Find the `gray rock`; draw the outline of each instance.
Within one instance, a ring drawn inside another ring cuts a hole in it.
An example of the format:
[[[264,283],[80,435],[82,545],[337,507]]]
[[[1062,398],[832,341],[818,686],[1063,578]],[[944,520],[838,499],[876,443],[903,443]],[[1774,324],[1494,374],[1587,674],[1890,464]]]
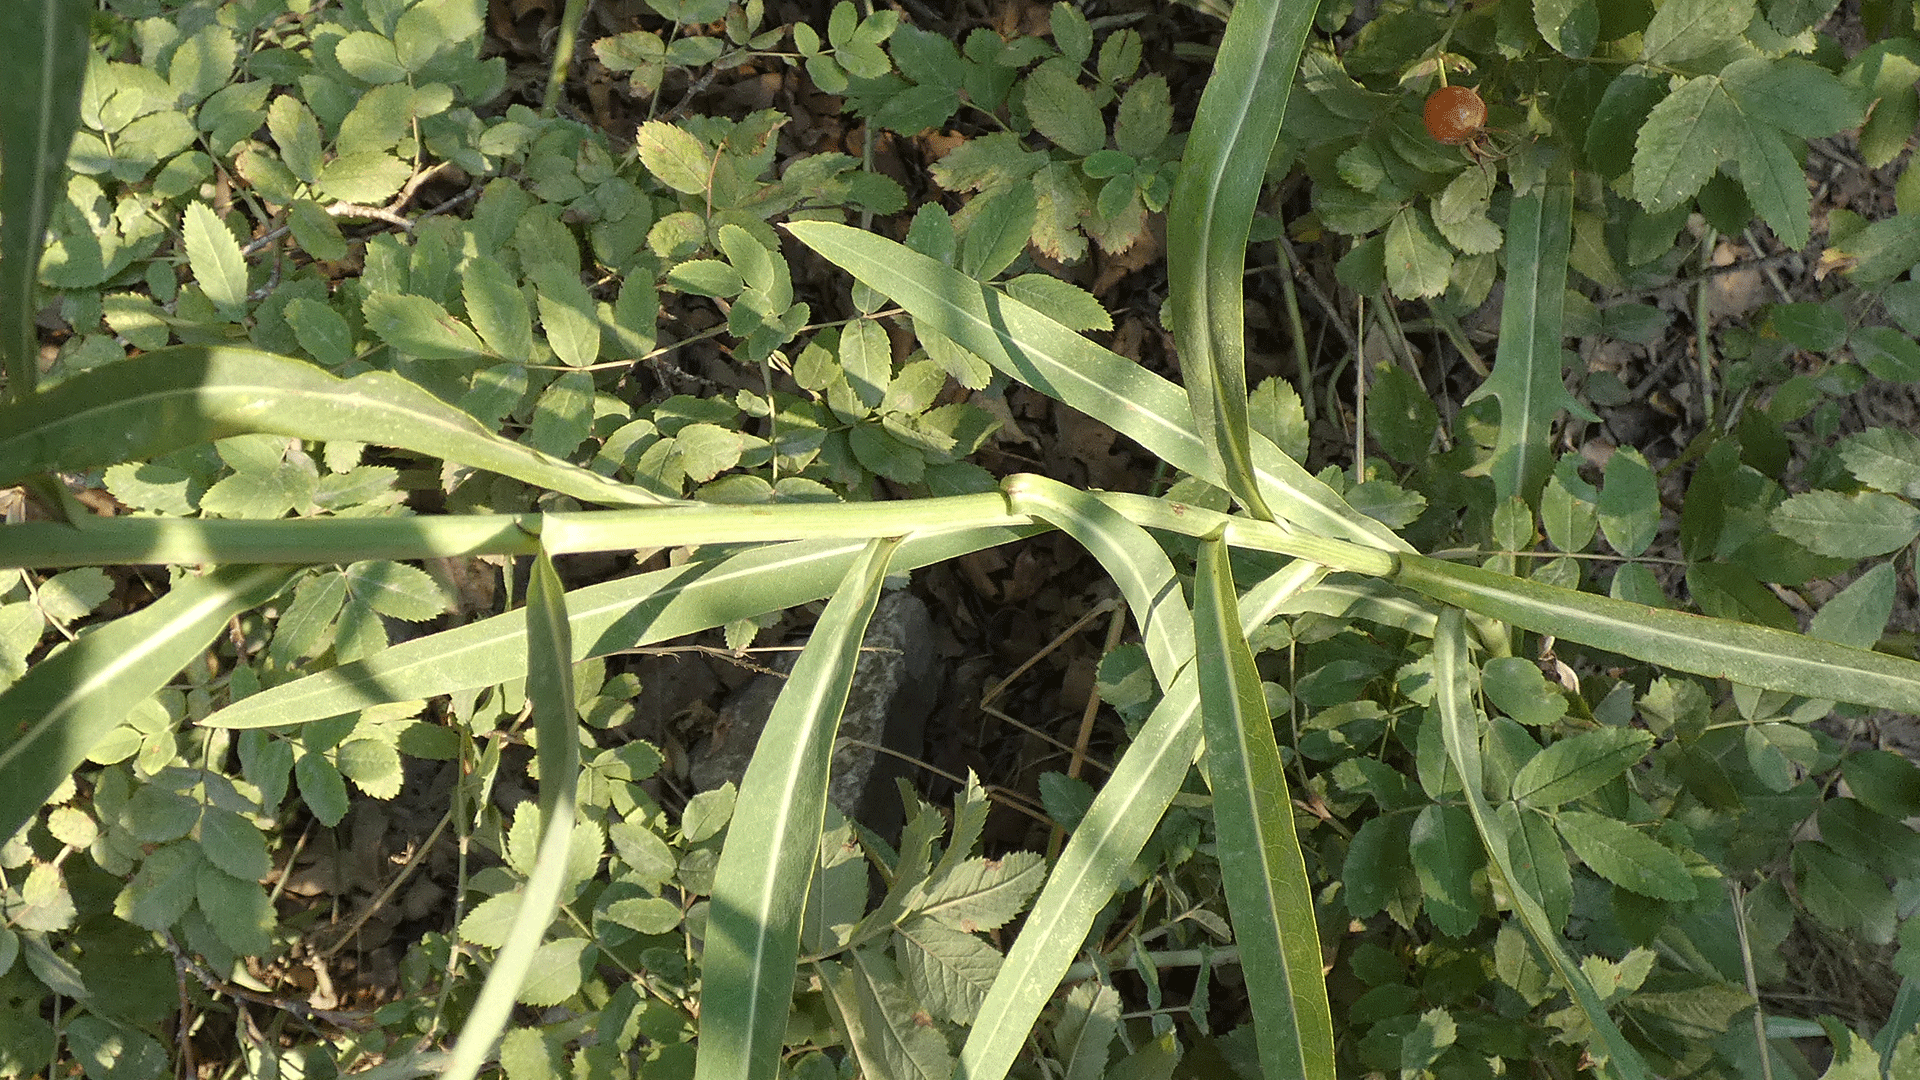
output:
[[[941,669],[936,661],[931,619],[924,603],[903,589],[883,596],[870,623],[838,733],[829,790],[829,801],[846,815],[887,836],[899,829],[903,812],[892,779],[909,774],[910,766],[896,757],[870,748],[876,745],[917,757],[923,752],[925,724],[940,691]],[[758,675],[729,695],[711,734],[694,750],[690,776],[702,791],[741,781],[786,678],[782,675]],[[774,666],[783,672],[790,669],[795,654],[788,653]]]

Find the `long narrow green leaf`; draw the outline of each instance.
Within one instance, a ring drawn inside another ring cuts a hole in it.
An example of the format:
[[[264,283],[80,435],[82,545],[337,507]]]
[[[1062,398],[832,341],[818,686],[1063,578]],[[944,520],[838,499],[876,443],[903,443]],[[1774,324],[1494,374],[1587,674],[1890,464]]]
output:
[[[1468,401],[1488,396],[1498,399],[1501,414],[1491,467],[1497,497],[1503,501],[1518,494],[1535,506],[1552,464],[1551,427],[1562,408],[1592,417],[1565,387],[1563,380],[1563,310],[1572,231],[1572,187],[1570,179],[1561,177],[1514,198],[1506,234],[1507,264],[1499,343],[1494,369]]]
[[[821,540],[755,547],[724,558],[714,558],[574,590],[566,597],[578,661],[718,627],[732,621],[815,601],[831,594],[866,545],[860,540]],[[390,701],[407,700],[492,685],[524,673],[525,616],[515,611],[393,646],[368,658],[299,679],[244,698],[202,721],[209,726],[245,728],[304,723]],[[897,570],[912,569],[1034,534],[1042,529],[991,528],[907,538],[893,561]]]
[[[67,154],[78,122],[79,102],[87,62],[89,21],[93,5],[86,0],[9,0],[0,6],[0,71],[5,71],[9,85],[0,98],[0,364],[9,397],[24,397],[34,391],[38,373],[33,313],[33,291],[52,208],[62,196]]]
[[[790,223],[787,228],[800,240],[907,310],[918,323],[945,335],[1014,378],[1102,422],[1130,437],[1174,468],[1224,486],[1227,479],[1209,460],[1206,446],[1192,428],[1192,413],[1184,391],[1134,362],[1102,348],[1037,311],[896,242],[843,225],[814,221]],[[1409,544],[1379,523],[1353,510],[1341,497],[1257,433],[1252,436],[1253,462],[1264,500],[1280,519],[1310,533],[1388,551],[1412,551]]]
[[[1008,478],[1004,485],[1010,509],[1059,527],[1094,555],[1119,587],[1146,638],[1149,659],[1162,686],[1170,685],[1178,672],[1194,655],[1192,619],[1170,560],[1154,538],[1093,495],[1038,475],[1021,474]]]
[[[538,741],[540,836],[535,861],[507,935],[455,1045],[445,1080],[473,1080],[490,1060],[547,931],[557,913],[567,878],[580,766],[572,666],[572,642],[562,586],[548,553],[541,549],[535,557],[527,589],[526,624],[527,694]]]
[[[265,602],[291,579],[289,568],[229,566],[177,581],[162,598],[134,613],[86,633],[34,666],[0,696],[0,803],[0,835],[12,836],[113,728],[210,645],[234,615]]]
[[[1261,960],[1243,965],[1263,1076],[1335,1080],[1332,1020],[1326,994],[1312,892],[1296,830],[1288,786],[1253,654],[1238,619],[1228,549],[1222,540],[1201,542],[1194,601],[1198,686],[1221,868],[1236,943],[1243,953]]]
[[[1920,663],[1885,653],[1855,648],[1766,627],[1640,605],[1417,555],[1401,555],[1394,582],[1443,602],[1520,627],[1682,671],[1729,680],[1738,684],[1915,713],[1920,711]]]
[[[175,346],[84,371],[29,399],[0,406],[0,486],[45,472],[86,469],[149,457],[228,436],[258,432],[315,440],[349,440],[414,451],[443,460],[492,471],[592,503],[627,506],[660,506],[678,502],[606,477],[499,436],[419,386],[388,372],[369,372],[344,381],[304,361],[246,348]]]
[[[1093,922],[1144,847],[1191,767],[1200,741],[1197,677],[1191,664],[1182,671],[1138,733],[1066,845],[978,1013],[959,1058],[956,1076],[962,1080],[1004,1080],[1039,1016],[1086,939]],[[1312,563],[1295,563],[1251,589],[1239,602],[1243,633],[1262,627],[1292,595],[1316,582],[1326,572]]]
[[[987,492],[969,495],[885,502],[729,505],[692,503],[641,510],[605,510],[574,513],[299,519],[264,521],[126,517],[86,521],[84,529],[53,522],[26,522],[0,528],[0,567],[45,567],[153,563],[327,563],[374,559],[412,559],[487,554],[526,555],[543,546],[551,555],[812,538],[858,538],[1029,524],[1025,517],[1008,513],[1003,494]],[[1287,546],[1317,552],[1313,537]],[[1320,540],[1338,553],[1354,547]],[[1362,550],[1388,567],[1384,554]]]
[[[878,601],[897,541],[877,539],[855,560],[822,615],[777,700],[741,784],[736,812],[717,866],[703,952],[701,1018],[695,1080],[770,1080],[779,1073],[781,1039],[786,1027],[797,964],[802,907],[818,857],[834,739],[858,660],[861,640]]]
[[[1196,428],[1224,485],[1259,518],[1272,519],[1256,479],[1250,440],[1244,350],[1245,325],[1242,286],[1251,221],[1286,106],[1294,71],[1317,4],[1298,0],[1241,0],[1235,3],[1186,143],[1168,210],[1167,246],[1173,327]]]
[[[1646,1080],[1651,1075],[1639,1053],[1627,1042],[1606,1011],[1601,998],[1549,920],[1539,899],[1525,889],[1523,880],[1513,870],[1507,834],[1486,802],[1479,739],[1483,719],[1472,699],[1463,613],[1457,608],[1448,608],[1440,615],[1435,628],[1436,707],[1447,752],[1461,778],[1476,831],[1494,866],[1506,883],[1506,890],[1521,924],[1564,983],[1593,1030],[1596,1042],[1592,1049],[1607,1058],[1612,1075],[1622,1080]]]

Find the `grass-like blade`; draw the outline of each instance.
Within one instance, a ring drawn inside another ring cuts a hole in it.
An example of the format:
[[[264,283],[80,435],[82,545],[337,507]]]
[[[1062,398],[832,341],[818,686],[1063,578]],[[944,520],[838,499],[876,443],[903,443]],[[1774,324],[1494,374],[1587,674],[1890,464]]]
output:
[[[1251,220],[1285,110],[1295,68],[1317,4],[1295,0],[1241,0],[1235,3],[1191,128],[1168,208],[1167,239],[1171,317],[1195,426],[1226,486],[1257,517],[1271,519],[1255,475],[1249,431],[1244,342],[1243,278]]]
[[[1754,687],[1920,714],[1920,663],[1886,653],[1852,647],[1763,626],[1650,607],[1418,555],[1401,555],[1394,582],[1446,603],[1523,628],[1674,669]]]
[[[735,620],[816,601],[831,594],[867,545],[861,540],[824,540],[752,547],[739,553],[572,590],[566,597],[578,661],[714,628]],[[525,614],[514,611],[392,646],[370,657],[262,691],[214,713],[201,723],[216,727],[249,728],[304,723],[384,703],[494,685],[525,673]],[[910,570],[1044,531],[1038,528],[988,528],[907,538],[894,557],[895,570]]]
[[[822,614],[776,702],[741,783],[736,809],[715,873],[701,967],[702,991],[696,1080],[769,1080],[777,1076],[797,965],[802,908],[817,860],[824,818],[834,738],[858,662],[861,640],[878,601],[897,540],[872,540],[851,567]]]
[[[32,666],[26,674],[0,695],[0,786],[0,835],[12,836],[82,762],[89,751],[133,710],[205,651],[236,614],[265,602],[284,586],[293,572],[287,567],[228,566],[200,575],[183,575],[157,602],[88,632]]]
[[[894,241],[833,222],[792,222],[786,227],[801,241],[903,307],[918,323],[945,335],[1019,381],[1098,420],[1139,443],[1170,466],[1224,487],[1227,478],[1211,463],[1205,444],[1193,429],[1191,408],[1183,390],[1126,358],[1098,346],[1044,314]],[[1264,499],[1275,515],[1309,533],[1389,551],[1412,551],[1410,545],[1377,522],[1352,509],[1339,495],[1255,432],[1251,437],[1253,461]]]
[[[1191,616],[1170,560],[1152,536],[1093,495],[1042,476],[1021,473],[1004,482],[1010,508],[1061,528],[1094,556],[1119,587],[1145,637],[1150,662],[1163,687],[1171,684],[1181,667],[1193,657],[1194,644]]]
[[[1310,883],[1295,827],[1289,791],[1255,659],[1240,624],[1227,545],[1210,539],[1201,543],[1193,606],[1198,687],[1221,869],[1236,945],[1261,961],[1243,965],[1263,1075],[1335,1080],[1332,1019],[1326,993]]]
[[[1449,607],[1438,617],[1434,637],[1436,697],[1435,703],[1447,752],[1461,778],[1472,820],[1495,869],[1502,875],[1512,905],[1522,925],[1567,988],[1592,1029],[1596,1045],[1591,1048],[1607,1057],[1611,1075],[1621,1080],[1648,1080],[1651,1074],[1638,1052],[1629,1044],[1607,1013],[1601,998],[1552,925],[1540,901],[1525,889],[1523,880],[1514,872],[1506,832],[1486,802],[1479,739],[1483,719],[1472,699],[1463,612]]]
[[[9,87],[0,97],[0,369],[5,371],[7,397],[25,397],[34,391],[38,374],[33,295],[45,234],[54,205],[63,197],[67,154],[78,123],[79,103],[87,63],[89,22],[94,5],[86,0],[9,0],[0,6],[0,70],[7,73]]]
[[[549,555],[543,550],[536,554],[528,584],[525,610],[527,694],[538,743],[540,838],[534,863],[508,933],[459,1036],[444,1075],[447,1080],[473,1080],[491,1059],[547,930],[556,915],[566,883],[580,767],[572,667],[572,646],[563,589]]]
[[[346,381],[301,360],[246,348],[175,346],[83,371],[30,398],[0,406],[0,486],[52,471],[78,471],[140,459],[236,434],[269,433],[314,440],[349,440],[403,449],[505,475],[591,503],[624,506],[656,506],[678,502],[614,480],[494,434],[470,416],[417,385],[389,372],[367,372]]]
[[[1500,422],[1490,469],[1499,501],[1518,495],[1535,506],[1552,464],[1552,426],[1562,408],[1592,417],[1563,383],[1563,311],[1572,237],[1572,182],[1562,176],[1514,198],[1506,234],[1506,273],[1499,342],[1494,369],[1468,401],[1491,395],[1500,405]]]
[[[1097,915],[1114,893],[1185,780],[1199,746],[1199,699],[1195,669],[1190,665],[1181,672],[1125,752],[1066,845],[977,1014],[958,1061],[956,1077],[962,1080],[1004,1080],[1085,939]],[[1295,563],[1252,588],[1239,602],[1242,632],[1264,626],[1290,597],[1318,581],[1325,570],[1308,563]]]
[[[371,518],[313,518],[264,521],[125,517],[85,520],[83,529],[55,522],[23,522],[0,529],[0,568],[138,564],[329,563],[374,559],[414,559],[486,554],[530,555],[541,546],[552,555],[658,547],[680,547],[799,539],[859,538],[1026,524],[1028,519],[1008,513],[1004,496],[995,491],[976,494],[884,502],[727,505],[696,503],[641,509],[514,515],[448,515]],[[1332,543],[1302,536],[1293,546],[1310,552]],[[1382,553],[1335,544],[1336,552],[1351,548],[1390,566]],[[538,523],[538,539],[525,527]]]

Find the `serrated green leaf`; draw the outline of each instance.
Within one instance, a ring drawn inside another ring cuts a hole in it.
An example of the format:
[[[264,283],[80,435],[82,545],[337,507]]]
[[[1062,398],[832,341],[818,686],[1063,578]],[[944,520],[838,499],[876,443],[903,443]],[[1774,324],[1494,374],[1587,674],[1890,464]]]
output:
[[[1434,804],[1424,808],[1416,818],[1409,835],[1409,851],[1414,869],[1422,887],[1424,911],[1442,933],[1457,938],[1470,933],[1479,921],[1480,911],[1471,886],[1472,873],[1484,863],[1484,853],[1476,838],[1473,823],[1467,812],[1460,807]]]
[[[639,127],[637,147],[642,163],[653,176],[674,190],[686,194],[702,194],[706,192],[713,172],[714,157],[696,136],[664,121],[648,121]]]
[[[738,295],[746,285],[736,269],[724,262],[714,259],[692,259],[677,264],[667,274],[666,283],[669,287],[700,296],[726,298]]]
[[[1171,130],[1172,108],[1165,77],[1156,73],[1145,76],[1132,84],[1121,98],[1114,129],[1115,143],[1119,150],[1138,159],[1151,157],[1160,151]]]
[[[821,963],[822,980],[838,1020],[848,1035],[848,1043],[864,1074],[910,1080],[946,1080],[954,1071],[952,1052],[937,1027],[921,1022],[922,1012],[914,1006],[892,962],[882,953],[860,948],[851,954],[852,964]]]
[[[319,179],[323,162],[321,134],[317,120],[305,102],[290,93],[276,97],[268,108],[266,119],[268,129],[278,147],[280,159],[298,180],[312,184]]]
[[[1412,866],[1407,856],[1409,834],[1414,817],[1406,814],[1382,815],[1365,820],[1352,839],[1341,871],[1348,909],[1357,918],[1369,918],[1388,907],[1404,892],[1403,883],[1412,876]]]
[[[576,272],[545,262],[534,267],[530,275],[536,284],[536,292],[542,327],[549,343],[561,361],[569,366],[582,367],[593,364],[598,358],[601,338],[595,302]]]
[[[1878,872],[1844,857],[1820,841],[1804,841],[1793,846],[1792,861],[1799,895],[1815,918],[1835,930],[1855,930],[1868,942],[1882,945],[1892,940],[1896,928],[1897,912],[1894,896]]]
[[[964,933],[997,929],[1018,916],[1046,878],[1044,859],[1031,852],[1014,852],[1000,859],[970,858],[955,864],[949,872],[926,883],[913,894],[910,909]]]
[[[1554,742],[1524,765],[1514,779],[1512,798],[1533,807],[1552,807],[1578,799],[1620,775],[1643,757],[1652,744],[1654,735],[1644,730],[1629,728],[1600,728]]]
[[[535,1028],[517,1028],[507,1032],[502,1038],[498,1056],[500,1065],[508,1080],[556,1080],[567,1075],[560,1048],[550,1036]]]
[[[20,886],[18,900],[9,920],[12,926],[20,930],[38,932],[51,932],[69,929],[77,914],[77,908],[58,866],[44,863],[35,863]]]
[[[1677,65],[1722,47],[1729,41],[1739,37],[1753,19],[1754,0],[1671,0],[1658,8],[1642,34],[1641,59],[1649,65],[1666,66]]]
[[[1821,840],[1844,858],[1868,867],[1885,876],[1900,879],[1920,877],[1920,834],[1904,822],[1878,814],[1857,800],[1834,798],[1822,803],[1818,816]]]
[[[287,305],[284,314],[301,348],[320,363],[330,367],[341,366],[354,358],[352,332],[344,318],[327,305],[307,298],[296,298]]]
[[[390,153],[377,151],[341,154],[325,164],[320,170],[316,186],[330,198],[354,204],[373,205],[383,204],[401,189],[412,174],[411,166]]]
[[[938,1018],[963,1025],[971,1022],[1002,964],[1002,955],[980,937],[952,929],[936,920],[922,917],[907,920],[895,928],[895,953],[908,987]]]
[[[1636,139],[1632,168],[1634,198],[1651,213],[1660,213],[1680,206],[1696,194],[1725,158],[1736,151],[1735,140],[1743,122],[1720,80],[1711,76],[1691,79],[1652,108]],[[1735,5],[1715,4],[1721,9]]]
[[[581,988],[583,955],[594,944],[586,938],[569,937],[542,943],[532,956],[529,966],[530,974],[518,991],[517,998],[520,1003],[538,1007],[551,1007],[563,1004]]]
[[[367,83],[380,84],[400,82],[408,77],[408,69],[399,62],[393,42],[377,34],[366,31],[354,31],[338,41],[335,50],[335,58],[349,74]]]
[[[188,842],[168,844],[154,850],[141,863],[140,868],[122,889],[114,900],[114,914],[145,929],[158,933],[170,930],[175,922],[185,915],[195,896],[198,872],[204,861],[197,846]]]
[[[531,316],[527,303],[516,282],[496,260],[475,259],[469,261],[462,275],[462,292],[468,316],[488,348],[503,359],[525,363],[532,359],[533,337]]]
[[[1768,521],[1783,535],[1815,553],[1845,558],[1862,558],[1885,554],[1903,547],[1920,534],[1920,512],[1896,497],[1874,492],[1849,495],[1832,491],[1818,490],[1795,495],[1773,509]]]
[[[417,295],[376,292],[368,296],[362,305],[368,327],[397,352],[423,359],[465,359],[487,355],[486,347],[474,332],[431,299]]]
[[[464,916],[459,925],[460,940],[483,947],[497,948],[503,945],[522,901],[522,892],[516,891],[492,896],[482,901]]]
[[[1628,558],[1640,556],[1658,533],[1661,514],[1657,483],[1654,473],[1638,450],[1621,446],[1608,460],[1596,510],[1601,530],[1617,553]]]
[[[398,794],[403,782],[401,763],[397,748],[380,739],[362,738],[349,740],[337,749],[337,768],[363,792],[375,798],[389,799]]]
[[[1741,183],[1754,209],[1784,244],[1797,248],[1805,247],[1811,236],[1810,210],[1811,196],[1805,181],[1805,169],[1796,159],[1787,139],[1776,130],[1748,120],[1734,128],[1732,154],[1739,162]]]
[[[1838,448],[1841,459],[1858,481],[1880,491],[1920,498],[1920,437],[1899,428],[1876,427],[1842,440]]]
[[[338,769],[320,753],[306,752],[294,762],[294,779],[303,799],[318,822],[329,827],[338,824],[349,808],[348,797],[344,781]]]
[[[203,203],[196,201],[189,204],[183,216],[183,234],[189,262],[197,282],[217,308],[231,317],[236,317],[245,310],[248,297],[247,270],[240,246],[216,214]]]
[[[891,346],[884,332],[876,321],[864,319],[847,325],[842,331],[839,347],[839,356],[849,382],[863,404],[871,409],[883,400],[893,372]]]
[[[1552,823],[1544,814],[1509,803],[1499,809],[1499,818],[1507,833],[1509,862],[1518,886],[1537,899],[1548,925],[1557,929],[1565,926],[1574,899],[1570,866]]]
[[[1866,117],[1855,95],[1830,71],[1806,59],[1790,56],[1777,58],[1748,58],[1729,64],[1719,75],[1743,113],[1751,118],[1804,139],[1822,138],[1860,125]]]
[[[1453,254],[1423,209],[1410,207],[1397,214],[1388,226],[1385,253],[1388,284],[1396,296],[1406,300],[1435,296],[1445,291],[1452,272]]]
[[[1595,0],[1541,0],[1534,5],[1534,18],[1536,27],[1545,41],[1564,55],[1578,60],[1590,55],[1597,40],[1600,28],[1600,16]]]
[[[239,955],[255,956],[270,953],[273,947],[272,935],[278,924],[277,914],[263,887],[255,881],[236,877],[207,862],[201,862],[194,877],[195,898],[222,943]]]
[[[1895,571],[1891,563],[1880,563],[1870,568],[1827,602],[1816,612],[1808,627],[1810,636],[1859,648],[1870,648],[1879,642],[1893,611],[1897,588]]]
[[[114,586],[112,579],[97,567],[82,567],[57,574],[40,585],[37,593],[36,602],[49,617],[64,623],[82,618],[104,602],[112,593]]]
[[[197,838],[208,861],[222,872],[243,882],[256,882],[266,877],[272,866],[264,834],[250,821],[236,813],[219,807],[208,806],[199,822]]]
[[[1684,863],[1673,852],[1639,830],[1610,817],[1583,811],[1564,811],[1555,818],[1558,830],[1581,861],[1602,878],[1641,895],[1676,902],[1691,900],[1696,891]]]
[[[1098,330],[1104,331],[1113,329],[1111,317],[1098,299],[1084,289],[1055,277],[1043,274],[1024,274],[1008,280],[1002,285],[1009,296],[1050,316],[1070,329],[1078,331]]]
[[[969,216],[967,230],[962,241],[959,268],[960,272],[981,281],[990,280],[1006,269],[1027,247],[1037,220],[1037,202],[1031,192],[1015,188],[984,195],[968,208],[973,211]]]
[[[1874,811],[1897,820],[1920,815],[1920,768],[1903,756],[1892,751],[1868,750],[1851,753],[1842,763],[1842,772],[1852,796]]]

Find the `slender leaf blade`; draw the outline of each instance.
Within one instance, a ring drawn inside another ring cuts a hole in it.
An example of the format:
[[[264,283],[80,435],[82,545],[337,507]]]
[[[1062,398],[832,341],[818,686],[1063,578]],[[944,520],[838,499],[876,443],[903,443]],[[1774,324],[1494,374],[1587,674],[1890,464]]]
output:
[[[1173,325],[1196,430],[1205,444],[1209,460],[1231,491],[1258,517],[1271,519],[1255,473],[1249,429],[1244,348],[1245,326],[1242,286],[1249,228],[1316,4],[1274,0],[1247,0],[1235,4],[1191,129],[1171,197],[1167,235]]]
[[[1884,653],[1842,645],[1762,626],[1650,607],[1416,555],[1400,555],[1394,581],[1433,598],[1509,624],[1682,671],[1814,698],[1853,702],[1912,713],[1920,711],[1920,663]]]
[[[84,371],[29,400],[0,405],[0,485],[48,471],[85,469],[145,458],[228,436],[255,432],[326,441],[350,440],[400,448],[494,472],[602,505],[655,506],[674,502],[641,488],[624,484],[498,436],[465,413],[393,373],[375,371],[343,381],[312,364],[246,348],[176,346]]]
[[[1043,314],[903,245],[844,225],[811,221],[786,226],[798,239],[906,309],[922,329],[939,333],[1016,379],[1114,428],[1175,468],[1224,486],[1226,478],[1209,460],[1205,444],[1193,430],[1184,391],[1133,362],[1091,342]],[[1332,490],[1258,434],[1251,435],[1253,462],[1264,498],[1279,518],[1312,533],[1391,551],[1412,550],[1402,538],[1351,508]]]
[[[1199,694],[1222,872],[1236,941],[1243,951],[1269,960],[1244,967],[1263,1075],[1331,1080],[1335,1075],[1332,1020],[1325,990],[1311,888],[1295,828],[1288,787],[1253,654],[1240,625],[1227,548],[1219,539],[1201,543],[1194,604]]]
[[[1585,409],[1564,387],[1562,371],[1563,308],[1572,233],[1572,185],[1566,179],[1556,179],[1514,199],[1506,235],[1507,267],[1506,298],[1502,307],[1500,343],[1492,373],[1468,401],[1492,395],[1499,402],[1501,415],[1491,469],[1498,501],[1518,495],[1536,506],[1551,465],[1551,426],[1562,408]]]
[[[977,1015],[959,1058],[955,1076],[961,1080],[1004,1080],[1099,913],[1137,857],[1185,779],[1199,745],[1197,675],[1190,665],[1179,675],[1132,742],[1064,849]],[[1319,581],[1325,570],[1298,561],[1250,590],[1239,603],[1242,632],[1265,625],[1289,597]]]
[[[1012,510],[1058,526],[1095,556],[1120,588],[1145,635],[1150,660],[1161,685],[1169,685],[1195,652],[1192,621],[1170,560],[1152,536],[1093,495],[1038,475],[1018,474],[1003,483]]]
[[[823,613],[773,709],[741,785],[738,807],[717,867],[702,963],[702,1004],[696,1080],[769,1080],[777,1075],[797,963],[802,907],[815,866],[824,819],[833,742],[859,657],[860,644],[877,602],[898,540],[869,541]]]
[[[527,590],[526,639],[527,693],[538,738],[540,837],[537,854],[510,927],[460,1035],[444,1075],[450,1080],[472,1080],[487,1064],[533,967],[544,937],[559,907],[568,876],[579,774],[570,631],[562,586],[548,554],[543,550],[536,554]]]
[[[0,69],[8,72],[9,88],[0,98],[0,254],[0,369],[5,371],[8,395],[19,398],[34,392],[38,372],[33,313],[33,292],[47,227],[55,204],[62,195],[68,149],[78,124],[79,100],[87,64],[89,25],[93,5],[84,0],[15,0],[0,6]]]
[[[285,567],[228,566],[177,581],[165,596],[144,608],[90,632],[38,663],[0,696],[0,713],[9,719],[0,729],[0,830],[10,837],[24,824],[105,735],[207,648],[234,615],[265,602],[286,584],[292,573]]]
[[[1570,991],[1595,1034],[1596,1050],[1607,1056],[1610,1072],[1622,1080],[1646,1080],[1650,1074],[1643,1060],[1614,1023],[1589,979],[1573,958],[1549,920],[1540,900],[1523,887],[1524,879],[1514,872],[1507,833],[1486,801],[1479,740],[1481,716],[1470,695],[1468,656],[1463,611],[1451,606],[1440,615],[1434,634],[1435,706],[1448,755],[1462,781],[1472,821],[1496,870],[1506,881],[1512,906],[1522,925]]]
[[[572,590],[566,598],[578,661],[710,629],[736,620],[809,603],[830,595],[866,546],[862,539],[834,539],[761,546],[733,555]],[[268,689],[234,703],[201,721],[211,727],[245,728],[304,723],[390,701],[407,700],[492,685],[524,673],[526,615],[517,610],[392,646],[372,656]],[[1031,535],[1040,529],[989,528],[909,537],[895,556],[895,569],[905,571]]]

